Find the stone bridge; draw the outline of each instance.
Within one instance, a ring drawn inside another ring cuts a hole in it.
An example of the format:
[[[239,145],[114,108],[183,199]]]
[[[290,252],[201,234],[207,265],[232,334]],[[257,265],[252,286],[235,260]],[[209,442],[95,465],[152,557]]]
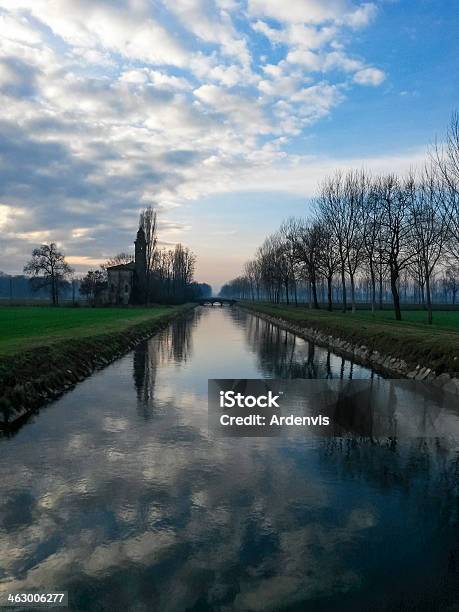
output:
[[[217,304],[217,305],[222,306],[226,304],[230,305],[234,305],[237,301],[234,299],[222,298],[216,297],[212,297],[210,298],[204,298],[196,299],[195,302],[203,306],[208,305],[213,306]]]

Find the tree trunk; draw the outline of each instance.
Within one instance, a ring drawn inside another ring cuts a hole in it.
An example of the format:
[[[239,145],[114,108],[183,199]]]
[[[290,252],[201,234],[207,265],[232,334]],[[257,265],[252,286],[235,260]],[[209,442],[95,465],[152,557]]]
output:
[[[393,304],[395,312],[395,317],[398,322],[402,320],[400,304],[400,299],[398,290],[397,286],[398,272],[397,270],[391,267],[391,290],[393,298]]]
[[[425,284],[426,298],[426,302],[428,313],[428,324],[432,326],[433,320],[432,303],[431,299],[430,276],[429,272],[426,269],[425,274]]]
[[[333,306],[332,305],[332,276],[328,276],[327,279],[327,289],[328,307],[328,311],[332,311]]]
[[[344,262],[341,267],[342,292],[342,309],[343,313],[346,313],[347,309],[347,301],[346,286],[345,267]]]
[[[375,312],[376,308],[376,279],[373,264],[370,260],[370,264],[371,286],[371,309],[373,313]]]
[[[350,274],[351,288],[351,294],[352,312],[355,313],[356,311],[355,290],[355,281],[354,274]]]
[[[314,309],[319,309],[318,298],[317,294],[317,290],[316,279],[314,275],[311,281],[312,290],[313,298]]]
[[[55,285],[56,283],[54,274],[52,272],[51,277],[51,286],[52,304],[55,305],[56,305],[56,290]]]

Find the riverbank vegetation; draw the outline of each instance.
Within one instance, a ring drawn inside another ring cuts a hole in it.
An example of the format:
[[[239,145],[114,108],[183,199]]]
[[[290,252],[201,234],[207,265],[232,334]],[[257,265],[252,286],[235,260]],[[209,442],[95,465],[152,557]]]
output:
[[[391,312],[378,312],[373,315],[367,311],[358,311],[354,313],[327,312],[326,310],[312,310],[306,307],[265,302],[243,302],[244,308],[286,321],[300,328],[319,330],[334,337],[348,342],[357,347],[364,346],[371,351],[377,351],[383,355],[394,356],[405,361],[413,367],[419,365],[430,368],[437,374],[448,373],[456,376],[459,371],[459,312],[436,312],[435,323],[430,327],[420,311],[412,311],[407,314],[406,321],[395,321]]]
[[[381,308],[390,295],[395,319],[402,320],[402,303],[417,303],[426,309],[428,322],[432,324],[434,301],[455,304],[459,288],[459,114],[454,114],[443,147],[436,147],[423,169],[403,176],[392,174],[372,176],[365,170],[338,171],[323,180],[311,205],[311,214],[305,219],[290,218],[283,222],[279,230],[268,237],[258,249],[255,258],[247,263],[243,275],[227,283],[220,292],[223,297],[270,301],[274,303],[308,301],[311,309],[318,309],[322,301],[330,312],[337,301],[345,314],[350,303],[352,312],[356,312],[358,300],[368,302],[373,312]]]

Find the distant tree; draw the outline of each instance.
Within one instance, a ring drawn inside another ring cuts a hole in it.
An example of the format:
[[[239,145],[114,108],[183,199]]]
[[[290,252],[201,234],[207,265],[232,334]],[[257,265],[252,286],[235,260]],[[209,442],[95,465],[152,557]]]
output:
[[[390,279],[390,284],[396,321],[402,319],[400,302],[399,283],[401,273],[411,265],[416,258],[417,254],[411,214],[412,210],[413,192],[415,185],[413,177],[409,176],[402,182],[393,174],[378,178],[374,186],[381,206],[381,256],[389,271]]]
[[[332,177],[327,177],[323,182],[320,189],[320,197],[317,201],[318,205],[317,215],[320,220],[330,231],[340,259],[340,265],[342,292],[342,307],[344,314],[347,310],[346,274],[348,259],[348,246],[350,242],[349,227],[353,227],[348,218],[348,208],[346,204],[344,177],[340,171],[336,171]]]
[[[445,199],[445,192],[442,181],[437,180],[435,169],[427,165],[419,182],[411,181],[410,199],[411,217],[413,236],[415,244],[416,257],[420,265],[421,277],[425,285],[425,292],[428,315],[428,323],[432,324],[433,319],[432,298],[432,276],[445,250],[449,235],[450,223],[450,213],[442,204]]]
[[[451,266],[445,271],[445,275],[442,281],[443,286],[447,293],[451,293],[452,300],[452,304],[455,305],[456,303],[456,297],[459,291],[459,267],[455,266]]]
[[[332,290],[333,278],[340,268],[340,260],[333,234],[323,221],[316,222],[319,239],[318,243],[319,249],[317,260],[317,267],[320,274],[326,279],[327,285],[327,296],[328,310],[332,311],[333,305]]]
[[[321,225],[315,221],[310,222],[306,220],[301,223],[298,234],[297,250],[298,256],[298,262],[302,267],[304,279],[309,283],[310,289],[310,307],[317,309],[319,308],[317,289],[317,276],[319,269],[319,260],[320,248],[322,237]]]
[[[442,204],[450,218],[449,223],[449,234],[446,246],[449,254],[456,262],[459,261],[459,114],[456,110],[452,115],[446,134],[445,142],[441,145],[437,144],[432,153],[431,158],[436,166],[444,185],[444,196]]]
[[[259,285],[258,274],[258,269],[257,262],[253,260],[249,260],[244,265],[244,269],[245,275],[249,283],[251,292],[251,298],[254,302],[256,290],[257,292]]]
[[[122,264],[126,264],[134,262],[134,255],[130,253],[126,252],[122,252],[107,260],[101,267],[102,269],[106,269],[110,267]]]
[[[377,192],[372,181],[369,190],[365,205],[365,213],[363,216],[363,225],[362,232],[365,258],[370,274],[371,296],[371,308],[373,312],[376,310],[376,275],[379,268],[380,296],[380,302],[382,299],[382,289],[381,287],[383,279],[382,262],[380,255],[381,238],[381,220],[380,205]]]
[[[284,257],[287,263],[286,277],[287,278],[286,292],[288,296],[288,288],[290,284],[293,288],[295,304],[298,305],[298,295],[297,288],[299,277],[300,267],[298,246],[299,248],[302,225],[297,219],[290,217],[283,222],[280,228],[279,232],[282,242]],[[253,264],[254,268],[253,273],[256,273],[258,266],[254,261]]]
[[[50,245],[45,244],[33,250],[31,259],[24,267],[24,273],[30,278],[33,290],[45,288],[49,290],[50,295],[53,305],[59,304],[59,295],[60,291],[66,284],[66,280],[74,271],[65,260],[64,254],[59,251],[55,243],[48,244]]]
[[[105,270],[98,270],[94,271],[88,271],[88,272],[81,282],[79,292],[85,296],[92,305],[96,304],[101,295],[107,286],[107,276]]]

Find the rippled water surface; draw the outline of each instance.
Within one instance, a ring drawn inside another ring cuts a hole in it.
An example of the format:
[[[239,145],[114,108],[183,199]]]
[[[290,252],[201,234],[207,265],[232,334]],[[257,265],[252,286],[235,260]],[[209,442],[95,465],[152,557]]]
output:
[[[0,438],[0,591],[19,591],[32,588],[68,590],[73,610],[222,610],[459,610],[459,446],[453,437],[370,440],[323,439],[285,434],[275,438],[213,438],[207,427],[207,378],[369,378],[372,373],[235,308],[201,308],[176,323],[39,412],[13,436]],[[453,412],[448,417],[453,432],[459,421]]]

